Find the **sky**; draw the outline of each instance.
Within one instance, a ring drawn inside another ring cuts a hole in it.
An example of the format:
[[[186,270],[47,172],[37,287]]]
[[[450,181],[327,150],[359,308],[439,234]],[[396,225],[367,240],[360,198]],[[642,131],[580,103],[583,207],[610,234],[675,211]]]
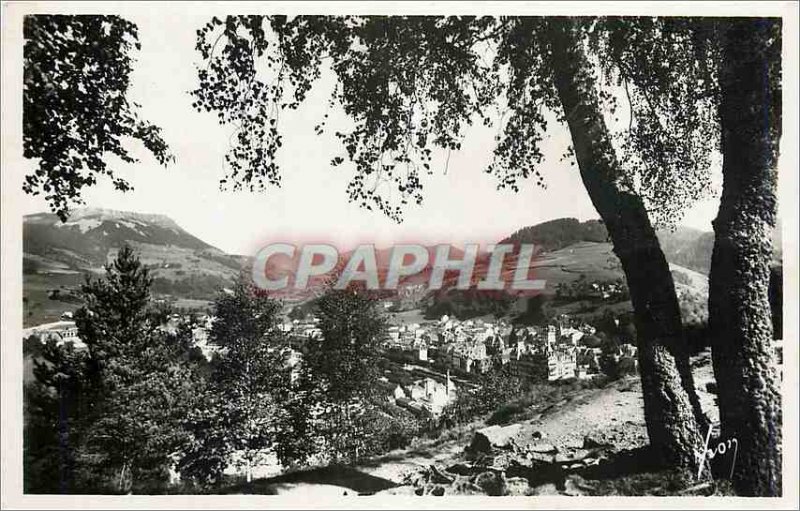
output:
[[[195,112],[189,92],[196,85],[196,66],[201,59],[194,49],[197,28],[207,22],[207,16],[175,16],[144,12],[128,17],[138,25],[142,50],[136,54],[130,98],[142,105],[142,117],[163,128],[163,134],[177,160],[165,169],[136,141],[128,141],[127,146],[140,161],[134,165],[112,160],[113,169],[132,184],[135,190],[122,194],[104,180],[83,192],[87,206],[167,215],[192,234],[229,253],[253,254],[268,241],[325,241],[349,247],[361,242],[385,246],[398,242],[435,243],[494,243],[522,227],[561,217],[573,217],[583,220],[598,218],[581,181],[577,168],[560,158],[568,144],[568,134],[563,126],[553,130],[544,143],[545,160],[541,166],[548,188],[538,188],[532,180],[524,181],[518,193],[496,189],[497,179],[485,173],[494,145],[494,128],[470,127],[460,151],[452,153],[445,167],[446,154],[439,153],[433,164],[434,175],[424,176],[425,198],[423,205],[406,208],[403,223],[397,224],[378,212],[365,211],[347,200],[346,187],[352,173],[352,166],[331,167],[329,161],[343,151],[330,130],[318,137],[312,129],[323,117],[333,80],[319,82],[300,109],[281,116],[284,143],[278,158],[283,177],[282,188],[270,188],[264,193],[220,191],[219,180],[226,174],[222,163],[232,129],[217,124],[215,115]],[[709,231],[719,202],[713,197],[690,208],[681,224]],[[25,214],[49,210],[43,198],[25,196],[22,203]],[[331,126],[345,121],[340,112],[333,112]],[[26,172],[33,168],[33,162],[25,162]]]

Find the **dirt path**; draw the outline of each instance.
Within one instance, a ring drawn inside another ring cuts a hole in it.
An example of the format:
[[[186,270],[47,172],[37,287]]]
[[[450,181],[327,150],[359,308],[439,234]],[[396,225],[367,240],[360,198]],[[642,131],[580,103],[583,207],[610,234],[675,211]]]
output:
[[[535,415],[533,419],[521,422],[522,426],[518,442],[520,446],[529,443],[545,442],[563,450],[569,447],[581,447],[586,436],[614,445],[616,449],[631,449],[642,446],[648,442],[643,410],[643,402],[639,378],[633,376],[615,382],[604,388],[579,391]],[[475,424],[458,438],[436,445],[431,442],[419,446],[412,450],[393,452],[375,459],[359,467],[364,473],[401,484],[405,475],[432,464],[444,466],[463,460],[463,450],[470,441],[470,430],[479,429],[481,425]],[[714,381],[710,358],[707,353],[693,360],[695,384],[702,406],[713,423],[718,420],[714,394],[707,392],[707,384]]]
[[[617,450],[637,448],[647,443],[640,383],[638,377],[629,377],[599,389],[589,389],[578,391],[545,409],[537,411],[533,418],[517,423],[522,425],[517,442],[521,447],[528,443],[545,443],[553,445],[560,451],[581,447],[587,435],[599,442],[612,444]],[[485,426],[482,422],[476,422],[457,431],[451,431],[445,440],[420,440],[410,449],[394,451],[367,461],[355,467],[327,467],[258,481],[248,492],[266,494],[293,494],[307,497],[367,493],[386,490],[393,492],[413,491],[413,487],[392,488],[404,484],[407,476],[433,464],[441,468],[463,461],[465,448],[470,442],[473,431]],[[714,381],[709,354],[704,354],[692,361],[695,383],[700,401],[713,423],[718,420],[714,395],[707,390],[707,384]]]

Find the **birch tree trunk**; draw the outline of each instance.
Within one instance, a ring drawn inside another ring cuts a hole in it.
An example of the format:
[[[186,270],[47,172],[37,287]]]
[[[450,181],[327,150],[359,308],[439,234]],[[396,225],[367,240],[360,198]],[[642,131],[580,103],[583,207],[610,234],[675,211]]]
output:
[[[694,387],[689,361],[689,352],[683,333],[679,306],[669,267],[641,199],[620,185],[621,171],[598,100],[594,77],[574,21],[568,18],[554,18],[550,23],[553,78],[565,113],[582,179],[591,199],[607,228],[616,254],[620,259],[630,291],[637,332],[638,356],[642,384],[646,424],[651,445],[664,462],[677,467],[695,469],[703,445],[697,421],[705,422]]]
[[[777,162],[781,119],[780,68],[772,65],[780,60],[780,39],[770,42],[774,20],[744,18],[725,22],[722,65],[720,72],[723,164],[723,188],[718,216],[714,222],[715,238],[710,277],[709,310],[715,377],[722,384],[718,386],[722,438],[738,438],[739,451],[733,473],[734,488],[742,495],[776,496],[781,494],[781,398],[776,370],[771,363],[773,335],[769,297],[770,264],[772,252],[772,233],[776,217]]]

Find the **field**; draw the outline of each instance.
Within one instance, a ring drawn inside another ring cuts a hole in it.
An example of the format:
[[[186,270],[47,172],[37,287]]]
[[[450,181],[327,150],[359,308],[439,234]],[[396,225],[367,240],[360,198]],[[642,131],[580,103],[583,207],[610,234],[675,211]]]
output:
[[[84,274],[76,273],[63,273],[29,274],[23,275],[23,328],[49,322],[58,321],[63,312],[73,311],[79,307],[77,300],[72,300],[67,293],[71,290],[77,290],[84,281]],[[50,295],[53,290],[59,290],[59,294],[66,296],[62,299],[51,299]]]

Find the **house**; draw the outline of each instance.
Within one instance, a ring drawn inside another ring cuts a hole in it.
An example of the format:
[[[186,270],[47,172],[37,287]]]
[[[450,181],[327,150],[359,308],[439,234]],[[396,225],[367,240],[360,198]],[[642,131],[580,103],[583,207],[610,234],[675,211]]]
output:
[[[509,359],[511,370],[513,375],[521,379],[537,381],[553,381],[575,377],[577,366],[577,350],[571,346],[561,345],[542,350],[535,346],[516,350]]]
[[[572,378],[576,376],[577,363],[576,354],[576,349],[571,347],[559,347],[547,354],[548,378],[549,381],[554,381],[562,379]]]
[[[86,344],[78,337],[78,330],[74,321],[60,321],[42,325],[24,330],[23,332],[24,338],[33,335],[38,337],[43,344],[51,340],[55,341],[58,346],[68,343],[73,343],[76,349],[81,349],[86,348]]]
[[[428,361],[428,350],[427,346],[423,345],[417,348],[417,350],[418,360],[423,361]]]
[[[445,406],[456,399],[456,387],[450,378],[449,372],[445,382],[441,382],[429,377],[415,382],[411,385],[404,389],[399,386],[395,388],[394,393],[395,399],[398,406],[403,406],[418,414],[436,417],[441,413]]]

